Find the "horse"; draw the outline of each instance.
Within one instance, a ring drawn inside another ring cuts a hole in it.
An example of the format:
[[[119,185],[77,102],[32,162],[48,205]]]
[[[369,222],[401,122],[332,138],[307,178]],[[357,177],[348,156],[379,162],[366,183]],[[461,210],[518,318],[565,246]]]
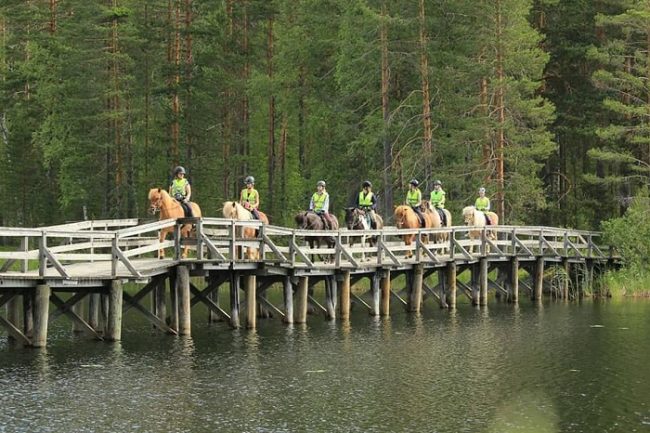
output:
[[[348,230],[368,230],[372,227],[368,226],[366,211],[353,207],[349,207],[345,209],[346,214],[345,219]],[[383,219],[379,214],[375,213],[375,224],[377,229],[383,229]],[[368,238],[368,243],[370,247],[374,247],[377,242],[377,236],[372,236]],[[353,246],[355,237],[350,237],[350,247]],[[362,246],[365,244],[366,236],[362,236],[361,239]],[[362,253],[362,260],[365,260],[365,253]]]
[[[452,217],[450,212],[446,209],[439,209],[444,213],[445,217],[445,223],[443,226],[438,209],[434,208],[428,200],[423,200],[422,203],[423,212],[426,208],[437,215],[440,222],[439,226],[434,224],[434,227],[443,227],[447,228],[452,226]],[[436,235],[435,240],[438,243],[444,242],[448,241],[449,237],[449,232],[441,232]]]
[[[400,229],[406,228],[407,229],[421,228],[420,221],[415,211],[409,205],[402,205],[395,207],[394,218],[397,228]],[[433,217],[433,213],[423,213],[424,219],[424,228],[432,228],[434,223]],[[417,234],[405,234],[403,238],[406,246],[410,246]],[[412,255],[412,251],[407,251],[405,256],[408,260]],[[423,242],[428,243],[428,235],[422,235]]]
[[[473,206],[466,206],[462,212],[466,226],[473,226],[482,228],[486,226],[486,215],[489,220],[491,226],[498,226],[498,215],[493,212],[483,212],[478,210]],[[481,230],[469,230],[469,237],[472,241],[481,237]],[[489,240],[496,240],[496,232],[492,230],[487,230],[486,234]],[[469,252],[473,253],[473,245],[470,245]]]
[[[319,215],[311,211],[307,211],[296,214],[294,218],[298,229],[319,231],[320,230],[325,230],[324,223]],[[329,236],[315,237],[311,236],[307,238],[311,249],[313,249],[315,244],[319,249],[322,241],[326,242],[328,248],[333,248],[336,243],[335,237]],[[331,230],[339,230],[339,223],[335,215],[329,213],[329,217],[332,224]],[[326,263],[330,261],[326,259],[324,260]]]
[[[150,204],[149,209],[152,214],[160,212],[160,220],[172,218],[176,219],[185,217],[184,210],[180,203],[169,195],[168,192],[160,188],[153,188],[149,190],[148,197]],[[159,237],[159,241],[163,243],[168,233],[173,233],[174,226],[161,229]],[[182,237],[189,237],[192,228],[192,224],[184,224],[181,228],[180,232]],[[197,203],[189,202],[192,209],[193,217],[199,218],[202,216],[200,208]],[[182,258],[187,258],[189,247],[187,246],[183,249]],[[165,255],[164,249],[162,247],[159,251],[159,259],[163,259]]]
[[[226,201],[223,205],[222,212],[223,216],[230,219],[247,221],[254,220],[253,214],[238,202],[234,201]],[[242,227],[242,231],[241,234],[242,238],[256,238],[256,228],[252,227]],[[259,259],[259,251],[257,248],[247,247],[246,254],[247,259],[255,260]],[[258,210],[259,217],[261,222],[268,225],[269,223],[268,217],[262,212]]]

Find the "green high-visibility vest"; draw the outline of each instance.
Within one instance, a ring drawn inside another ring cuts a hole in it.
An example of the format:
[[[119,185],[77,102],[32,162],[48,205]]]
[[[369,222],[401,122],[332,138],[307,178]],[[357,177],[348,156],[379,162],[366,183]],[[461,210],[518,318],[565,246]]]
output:
[[[488,197],[478,197],[476,200],[475,205],[476,209],[481,211],[485,211],[490,209],[490,201]]]
[[[418,187],[414,190],[410,190],[407,192],[407,196],[406,200],[409,205],[411,206],[415,206],[421,203],[421,192]]]
[[[443,190],[435,191],[435,190],[431,192],[430,197],[430,201],[431,205],[437,208],[439,208],[444,209],[445,201],[445,193]]]
[[[312,199],[314,206],[314,212],[318,212],[322,210],[326,199],[328,195],[326,194],[328,193],[318,194],[317,192],[313,194]]]
[[[180,194],[183,196],[187,195],[186,194],[186,187],[189,183],[186,178],[174,178],[172,182],[171,193],[172,196],[177,196],[175,195]]]
[[[371,207],[372,205],[372,200],[373,194],[374,193],[370,192],[366,195],[364,195],[364,191],[359,192],[358,205],[360,207]]]
[[[247,188],[242,190],[241,196],[243,201],[248,203],[254,206],[254,207],[258,205],[258,193],[255,189],[251,189],[250,192]]]

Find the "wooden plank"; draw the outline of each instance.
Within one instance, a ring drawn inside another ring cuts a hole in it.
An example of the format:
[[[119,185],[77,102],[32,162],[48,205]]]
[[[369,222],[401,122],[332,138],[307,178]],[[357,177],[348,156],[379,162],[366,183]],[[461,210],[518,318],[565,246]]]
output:
[[[31,340],[26,336],[12,323],[0,315],[0,324],[4,326],[12,337],[22,342],[23,344],[28,346],[32,344]]]
[[[211,260],[215,260],[212,256],[212,255],[216,256],[218,260],[223,261],[227,261],[227,259],[217,248],[212,241],[206,234],[207,233],[202,233],[201,235],[203,243],[206,245],[211,256],[210,258]]]
[[[132,264],[130,260],[126,257],[120,249],[114,246],[112,249],[113,254],[117,257],[120,262],[125,265],[132,275],[142,279],[143,276]],[[115,273],[116,274],[116,270]]]
[[[112,279],[109,291],[109,309],[106,339],[110,341],[121,341],[123,309],[122,307],[123,301],[123,290],[121,281]]]
[[[56,320],[59,317],[64,314],[85,297],[89,293],[83,292],[78,292],[72,296],[60,306],[57,306],[57,309],[50,314],[49,320],[52,321]]]
[[[308,267],[312,268],[315,266],[314,265],[308,257],[304,254],[303,253],[298,245],[292,240],[290,242],[290,246],[295,254],[297,254]]]
[[[351,297],[363,305],[371,312],[373,311],[373,308],[360,297],[354,293],[352,291],[351,293]]]
[[[285,263],[289,261],[286,257],[275,244],[269,237],[266,233],[262,233],[262,239],[265,244],[269,246],[275,255],[279,257],[282,262]]]
[[[193,304],[201,302],[206,305],[209,309],[226,321],[230,323],[231,316],[217,305],[212,299],[208,298],[206,293],[207,289],[202,292],[192,284],[190,286],[191,293],[194,294]],[[216,285],[215,289],[218,287]]]
[[[134,302],[138,303],[151,291],[157,287],[158,283],[161,278],[159,277],[153,279],[148,283],[137,293],[131,298]],[[128,304],[124,304],[122,308],[123,308],[122,314],[124,314],[130,309],[132,305]]]
[[[85,331],[99,340],[103,340],[102,336],[97,333],[95,329],[92,327],[74,311],[70,308],[65,306],[67,304],[54,293],[51,293],[50,297],[50,301],[66,315],[70,318],[76,323]],[[85,292],[83,295],[85,296]]]
[[[325,317],[328,317],[328,313],[327,309],[316,300],[312,295],[308,295],[308,299],[310,304],[311,304],[315,307],[322,312]]]
[[[266,298],[260,293],[261,294],[258,294],[256,298],[259,303],[274,311],[284,320],[286,320],[286,317],[285,313],[274,305]]]
[[[43,253],[47,259],[49,261],[53,264],[55,268],[59,273],[62,276],[68,279],[70,278],[70,276],[67,272],[65,268],[54,256],[47,247],[43,247],[42,250]]]
[[[402,264],[399,260],[392,252],[389,248],[384,242],[383,239],[379,238],[378,241],[378,245],[382,252],[384,252],[391,260],[394,264],[398,266],[402,266]],[[379,258],[382,255],[378,255]]]

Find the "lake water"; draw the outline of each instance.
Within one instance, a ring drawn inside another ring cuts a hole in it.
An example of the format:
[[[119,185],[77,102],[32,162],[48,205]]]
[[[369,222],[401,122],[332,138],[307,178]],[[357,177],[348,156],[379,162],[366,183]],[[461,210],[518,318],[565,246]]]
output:
[[[549,303],[537,307],[526,301],[517,306],[492,302],[483,310],[462,303],[456,312],[439,310],[428,303],[420,316],[394,310],[391,319],[377,319],[356,309],[349,323],[325,321],[321,316],[310,316],[307,325],[284,326],[276,319],[258,321],[258,331],[231,330],[223,323],[208,325],[202,310],[193,310],[193,338],[172,337],[155,332],[133,310],[126,315],[122,343],[110,344],[71,334],[69,322],[60,319],[52,324],[47,350],[8,348],[6,334],[0,334],[0,432],[507,432],[650,432],[650,302],[646,300],[617,302]]]

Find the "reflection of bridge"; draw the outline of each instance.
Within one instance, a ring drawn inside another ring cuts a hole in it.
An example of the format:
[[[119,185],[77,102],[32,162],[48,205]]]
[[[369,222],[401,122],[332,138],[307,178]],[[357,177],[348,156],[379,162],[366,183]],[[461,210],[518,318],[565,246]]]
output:
[[[615,263],[611,254],[594,243],[597,233],[559,228],[504,226],[489,228],[498,234],[493,241],[484,228],[479,239],[470,241],[467,226],[442,229],[357,231],[318,232],[259,225],[257,221],[244,222],[205,217],[196,221],[195,235],[189,239],[179,239],[177,222],[172,219],[140,225],[136,219],[89,221],[35,229],[0,228],[0,235],[14,250],[0,252],[0,307],[6,305],[6,317],[0,316],[0,322],[12,338],[27,345],[42,346],[46,343],[48,322],[64,314],[71,319],[76,330],[84,331],[99,339],[117,340],[121,338],[122,314],[130,309],[138,310],[159,329],[174,334],[190,334],[191,307],[199,302],[206,305],[212,318],[226,320],[234,327],[240,327],[240,308],[243,304],[247,327],[255,328],[258,313],[278,315],[287,323],[305,323],[309,304],[329,318],[348,318],[352,301],[366,308],[374,315],[389,315],[391,298],[410,311],[420,311],[423,296],[431,295],[444,307],[455,308],[457,290],[468,296],[475,305],[486,305],[488,288],[500,297],[517,303],[521,286],[535,300],[541,300],[546,268],[560,269],[552,286],[553,294],[565,299],[579,297],[583,288],[591,285],[596,272]],[[309,237],[331,235],[335,241],[335,247],[309,248],[305,242]],[[267,299],[267,290],[276,283],[283,286],[284,303],[278,307]],[[257,239],[241,239],[241,227],[252,225],[259,229]],[[174,239],[159,243],[159,229],[176,226]],[[229,308],[223,309],[218,289],[227,282],[229,287]],[[313,286],[323,280],[325,289],[324,306],[314,297]],[[248,248],[259,248],[260,260],[245,260],[243,253]],[[361,246],[360,239],[370,235],[378,237],[376,247]],[[369,289],[351,291],[351,287],[364,278],[370,278]],[[406,247],[400,236],[410,233],[416,234],[415,243]],[[173,258],[160,260],[156,258],[158,248],[166,248]],[[180,259],[182,246],[189,246],[193,251],[189,259]],[[122,290],[125,282],[134,283],[136,294]],[[147,308],[140,302],[150,293],[151,305]],[[426,244],[426,237],[446,239]],[[464,271],[469,271],[469,278],[457,279]],[[522,269],[532,278],[520,279]],[[405,287],[401,292],[395,288],[398,282]],[[245,302],[240,302],[240,293],[245,294]],[[49,310],[50,302],[57,308]]]

